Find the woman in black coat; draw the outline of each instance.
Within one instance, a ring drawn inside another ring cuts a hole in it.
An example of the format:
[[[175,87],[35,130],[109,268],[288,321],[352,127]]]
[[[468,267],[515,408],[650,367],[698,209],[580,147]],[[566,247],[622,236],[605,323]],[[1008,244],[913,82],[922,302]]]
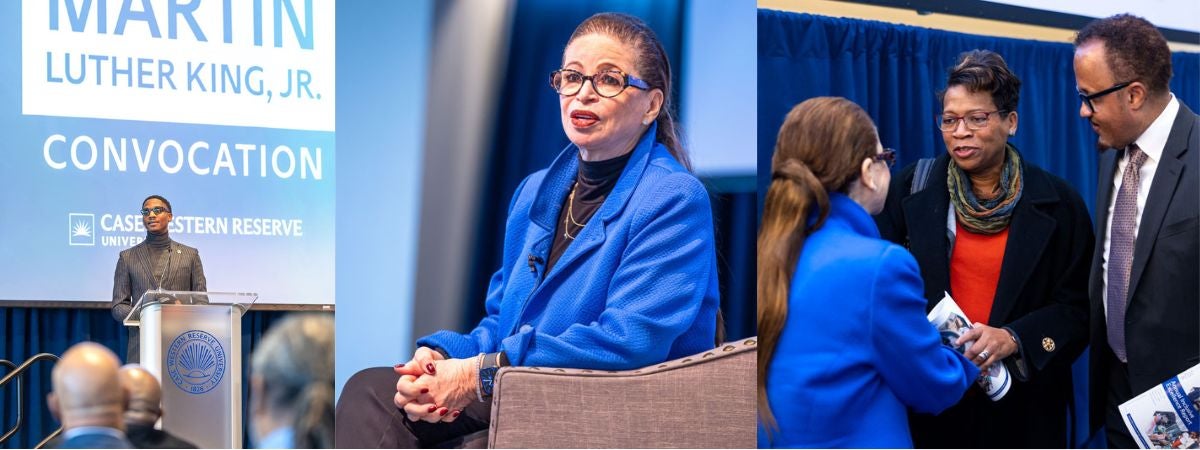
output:
[[[1017,104],[1020,82],[997,53],[978,50],[964,53],[949,74],[946,90],[939,95],[944,112],[936,118],[948,150],[937,158],[909,166],[893,178],[884,211],[875,218],[883,237],[909,247],[920,267],[930,310],[948,291],[975,325],[959,342],[976,341],[964,354],[981,368],[1005,363],[1015,382],[1004,397],[994,402],[977,386],[970,388],[958,404],[936,416],[916,414],[910,420],[915,447],[953,447],[1066,448],[1068,413],[1073,397],[1071,366],[1087,343],[1087,285],[1094,238],[1089,213],[1082,199],[1066,182],[1025,160],[1007,140],[1017,130]]]

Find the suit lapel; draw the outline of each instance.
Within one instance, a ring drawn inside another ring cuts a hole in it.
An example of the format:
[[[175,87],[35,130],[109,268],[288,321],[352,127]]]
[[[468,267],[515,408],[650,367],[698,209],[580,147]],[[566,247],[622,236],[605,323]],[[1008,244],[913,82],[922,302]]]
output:
[[[1155,243],[1165,215],[1170,205],[1183,170],[1185,166],[1181,159],[1188,150],[1188,140],[1195,122],[1195,115],[1180,102],[1180,108],[1173,123],[1172,130],[1169,136],[1156,170],[1138,228],[1131,270],[1130,283],[1127,293],[1126,308],[1138,286],[1139,281]]]
[[[153,261],[153,255],[148,244],[144,242],[135,247],[134,254],[134,258],[138,265],[140,270],[144,275],[146,281],[147,279],[147,290],[154,289],[157,285],[157,280],[154,276],[153,271],[154,262]]]
[[[1008,314],[1013,310],[1026,283],[1033,275],[1055,229],[1056,221],[1040,209],[1039,205],[1056,203],[1060,201],[1049,181],[1041,172],[1033,172],[1027,164],[1024,168],[1025,185],[1022,197],[1013,213],[997,286],[989,318],[991,324],[1006,324]]]
[[[574,183],[578,169],[578,148],[571,143],[557,157],[545,174],[538,191],[529,210],[529,220],[531,224],[538,226],[550,234],[555,230],[558,214]]]
[[[163,286],[187,286],[178,290],[191,291],[191,286],[190,280],[184,281],[180,275],[182,271],[176,269],[182,265],[182,253],[177,253],[176,243],[172,241],[169,245],[167,250],[168,254],[166,255],[163,279]]]

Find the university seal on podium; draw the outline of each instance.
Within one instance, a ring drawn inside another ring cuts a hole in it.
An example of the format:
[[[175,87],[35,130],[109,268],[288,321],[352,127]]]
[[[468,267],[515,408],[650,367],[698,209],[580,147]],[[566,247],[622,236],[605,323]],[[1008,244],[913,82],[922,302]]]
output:
[[[166,362],[166,368],[169,376],[175,385],[188,394],[204,394],[219,385],[226,368],[226,353],[216,338],[207,332],[198,330],[191,330],[182,333],[174,339],[168,350]]]

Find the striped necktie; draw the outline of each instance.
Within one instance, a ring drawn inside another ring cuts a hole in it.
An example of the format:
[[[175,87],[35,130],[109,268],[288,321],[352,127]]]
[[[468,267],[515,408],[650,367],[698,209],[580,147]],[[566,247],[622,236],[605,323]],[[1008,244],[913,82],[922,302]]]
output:
[[[1140,183],[1139,171],[1148,156],[1135,144],[1131,144],[1126,152],[1128,162],[1123,173],[1122,181],[1112,214],[1112,223],[1110,231],[1109,257],[1107,263],[1107,340],[1114,354],[1123,362],[1127,362],[1124,327],[1132,260],[1134,252],[1138,217],[1137,200]]]

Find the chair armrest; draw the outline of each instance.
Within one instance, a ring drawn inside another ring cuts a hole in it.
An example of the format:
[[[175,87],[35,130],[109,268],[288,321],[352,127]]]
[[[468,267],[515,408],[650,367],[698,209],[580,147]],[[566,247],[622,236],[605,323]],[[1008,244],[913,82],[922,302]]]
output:
[[[756,368],[756,338],[751,337],[690,356],[634,370],[610,371],[528,367],[506,367],[497,374],[491,416],[489,447],[498,448],[754,448],[757,444]]]

